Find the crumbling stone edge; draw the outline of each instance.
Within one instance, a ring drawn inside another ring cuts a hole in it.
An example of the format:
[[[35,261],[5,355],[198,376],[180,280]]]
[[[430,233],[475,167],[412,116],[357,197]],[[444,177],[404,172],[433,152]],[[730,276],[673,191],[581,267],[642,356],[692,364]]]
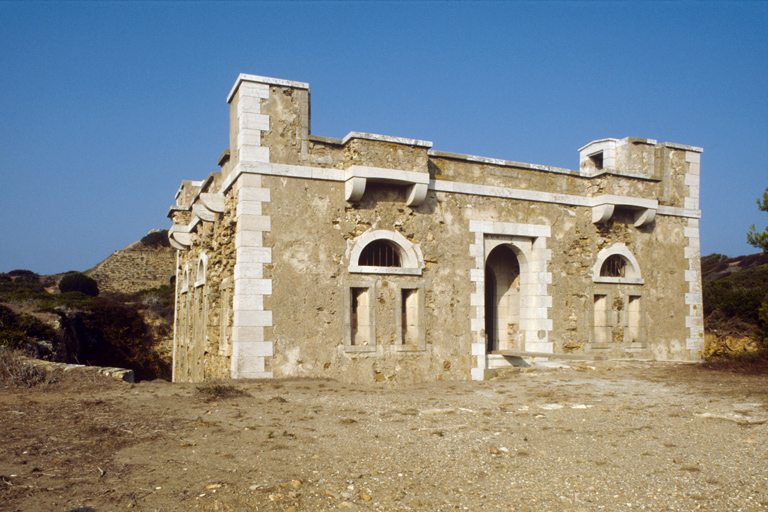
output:
[[[134,370],[112,367],[105,367],[91,366],[79,364],[72,364],[53,362],[36,359],[26,359],[25,363],[37,367],[41,367],[47,370],[51,371],[56,369],[60,369],[66,372],[73,371],[79,371],[88,372],[129,383],[135,383]]]

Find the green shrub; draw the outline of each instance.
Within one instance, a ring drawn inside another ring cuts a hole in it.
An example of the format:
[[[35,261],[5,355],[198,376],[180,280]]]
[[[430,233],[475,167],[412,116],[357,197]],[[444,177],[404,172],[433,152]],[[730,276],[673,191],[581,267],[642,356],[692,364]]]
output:
[[[152,230],[140,240],[142,244],[148,247],[171,247],[168,238],[168,230],[167,229],[163,230]]]
[[[44,340],[48,341],[53,340],[55,333],[54,329],[31,315],[21,314],[14,313],[10,308],[0,305],[0,346],[4,346],[14,348],[23,348],[31,342],[38,340]]]
[[[80,272],[73,272],[62,277],[58,284],[59,289],[62,293],[71,292],[79,292],[91,296],[98,296],[99,292],[98,288],[98,284],[95,280]]]
[[[16,282],[23,282],[34,283],[39,282],[39,275],[35,272],[28,270],[19,269],[8,272],[8,276],[12,277]]]

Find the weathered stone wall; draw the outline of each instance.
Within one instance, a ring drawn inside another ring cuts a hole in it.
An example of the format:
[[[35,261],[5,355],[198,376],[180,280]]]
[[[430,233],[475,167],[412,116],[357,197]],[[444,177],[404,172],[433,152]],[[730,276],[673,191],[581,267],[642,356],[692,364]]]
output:
[[[703,349],[698,233],[699,148],[633,138],[597,140],[580,149],[578,171],[432,151],[430,142],[351,132],[342,140],[309,135],[309,86],[300,83],[242,75],[230,96],[230,149],[218,160],[222,170],[202,182],[183,182],[172,211],[171,242],[179,251],[174,380],[198,380],[225,377],[323,376],[363,382],[482,378],[520,358],[561,354],[626,358],[697,359]],[[395,263],[374,263],[373,253],[400,260]]]

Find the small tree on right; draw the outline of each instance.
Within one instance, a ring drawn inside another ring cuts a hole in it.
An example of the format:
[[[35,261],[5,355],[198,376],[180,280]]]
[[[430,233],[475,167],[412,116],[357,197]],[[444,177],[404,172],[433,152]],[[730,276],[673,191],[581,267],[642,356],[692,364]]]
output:
[[[747,239],[748,243],[760,249],[764,252],[768,253],[768,226],[761,232],[756,232],[755,224],[750,224]],[[768,186],[763,194],[762,201],[759,197],[756,202],[760,211],[768,212]]]

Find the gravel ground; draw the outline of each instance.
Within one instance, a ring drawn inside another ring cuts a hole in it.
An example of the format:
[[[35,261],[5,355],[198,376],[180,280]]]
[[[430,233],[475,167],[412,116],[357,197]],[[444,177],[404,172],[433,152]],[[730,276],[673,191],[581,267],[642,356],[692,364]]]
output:
[[[768,510],[768,377],[708,371],[691,364],[627,362],[570,363],[564,368],[516,372],[488,382],[441,382],[395,387],[385,383],[370,387],[323,380],[236,381],[220,387],[172,384],[158,381],[130,385],[94,377],[70,378],[45,388],[0,390],[0,511],[214,510],[251,511],[493,511],[692,510],[742,511]]]

